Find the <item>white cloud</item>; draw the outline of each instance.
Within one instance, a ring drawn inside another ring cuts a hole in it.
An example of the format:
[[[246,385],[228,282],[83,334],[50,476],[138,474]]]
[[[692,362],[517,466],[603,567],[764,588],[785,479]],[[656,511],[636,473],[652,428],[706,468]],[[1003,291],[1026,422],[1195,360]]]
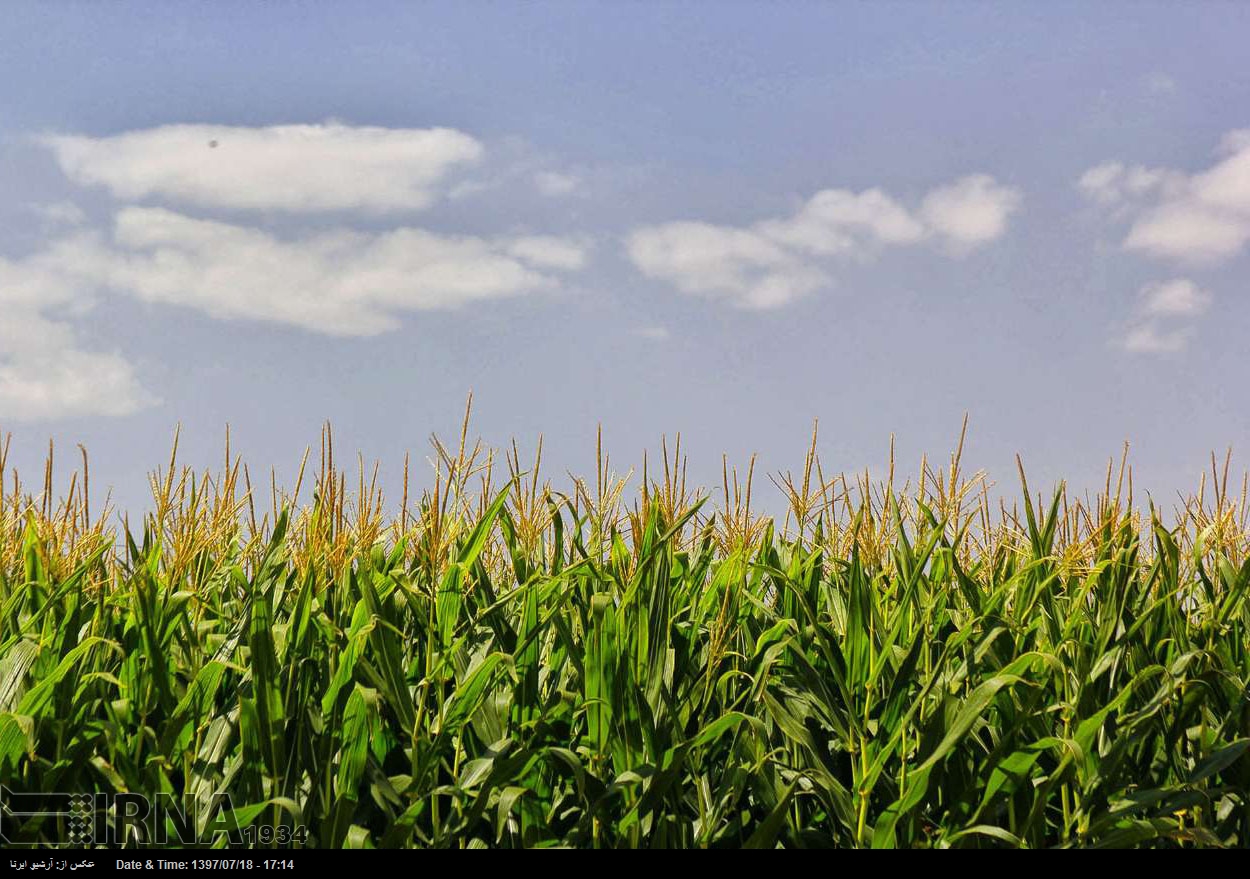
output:
[[[1021,198],[1018,190],[998,184],[991,176],[980,174],[966,177],[951,184],[931,191],[922,201],[921,214],[930,228],[947,238],[950,246],[960,252],[997,239],[1005,232],[1010,215],[1018,208]]]
[[[85,308],[89,303],[73,300],[67,288],[54,277],[37,277],[48,272],[48,265],[16,263],[0,259],[0,309],[5,317],[0,323],[0,420],[28,421],[90,415],[127,415],[158,402],[141,384],[132,365],[117,353],[85,350],[70,323],[45,316],[43,309],[56,306]],[[26,276],[23,283],[15,286],[7,282],[15,276]],[[39,293],[49,294],[47,301],[38,301]]]
[[[766,236],[746,229],[693,222],[675,222],[636,230],[627,239],[628,253],[635,266],[647,277],[668,282],[683,292],[723,300],[748,308],[769,308],[785,304],[829,282],[827,276]]]
[[[534,184],[540,193],[546,196],[555,197],[573,194],[581,185],[581,180],[576,175],[551,171],[545,171],[534,174]]]
[[[84,235],[62,241],[28,260],[24,271],[11,271],[12,295],[28,301],[64,301],[99,288],[116,289],[150,302],[189,306],[217,318],[273,321],[332,335],[353,336],[372,335],[396,328],[401,312],[452,308],[482,300],[514,296],[559,286],[555,271],[579,268],[584,257],[580,245],[557,238],[527,237],[494,240],[467,236],[442,236],[417,228],[401,227],[377,234],[337,229],[285,240],[259,229],[188,217],[162,208],[127,207],[117,214],[111,241]]]
[[[82,272],[91,270],[83,261],[96,247],[96,236],[89,233],[79,233],[53,243],[43,250],[19,260],[0,259],[0,302],[6,310],[31,311],[51,309],[74,310],[81,314],[92,305],[90,298],[73,280]],[[9,346],[16,344],[23,336],[11,332],[3,332],[7,322],[0,325],[0,339],[6,339]]]
[[[1213,209],[1196,199],[1187,198],[1166,203],[1149,211],[1133,224],[1124,242],[1125,249],[1141,251],[1153,256],[1168,258],[1181,262],[1213,264],[1238,254],[1250,239],[1250,216],[1243,217],[1224,211]]]
[[[1105,203],[1111,203],[1119,200],[1121,196],[1118,185],[1119,180],[1124,171],[1123,163],[1116,162],[1104,162],[1085,171],[1079,179],[1077,185],[1088,198]]]
[[[755,229],[769,239],[792,248],[823,256],[846,253],[876,244],[909,244],[923,239],[927,233],[925,227],[894,199],[877,189],[870,189],[858,194],[845,190],[830,189],[817,192],[793,217],[764,221],[755,225]]]
[[[1183,192],[1187,184],[1186,176],[1181,172],[1160,168],[1148,168],[1142,165],[1127,166],[1121,162],[1109,161],[1088,169],[1078,180],[1078,187],[1086,197],[1102,205],[1130,211],[1141,210],[1145,199],[1175,196]]]
[[[1202,173],[1191,174],[1175,169],[1149,169],[1111,161],[1087,170],[1077,185],[1090,198],[1104,205],[1119,205],[1130,224],[1123,243],[1125,248],[1160,258],[1195,264],[1214,264],[1241,254],[1250,242],[1250,131],[1233,131],[1224,137],[1216,154],[1222,157]]]
[[[661,326],[651,326],[635,330],[636,334],[644,338],[654,341],[668,341],[671,337],[671,333],[668,328]]]
[[[160,402],[142,387],[131,364],[118,354],[85,351],[72,347],[60,351],[54,356],[15,361],[0,354],[0,416],[21,422],[88,416],[125,416]]]
[[[1195,331],[1188,327],[1166,331],[1153,322],[1146,322],[1130,328],[1121,343],[1124,349],[1133,353],[1176,353],[1185,350]]]
[[[1216,209],[1224,209],[1244,217],[1250,214],[1250,129],[1231,131],[1223,137],[1217,153],[1226,157],[1209,169],[1192,178],[1192,193],[1196,199]]]
[[[680,291],[749,308],[776,308],[833,282],[826,265],[832,259],[870,259],[883,248],[934,241],[950,252],[963,253],[1002,236],[1020,201],[1020,193],[986,175],[972,175],[928,192],[917,211],[910,210],[888,194],[876,188],[857,193],[840,189],[821,190],[790,216],[766,219],[749,226],[718,225],[693,221],[679,221],[637,228],[626,237],[626,248],[631,261],[645,276],[671,284]]]
[[[425,209],[434,199],[436,186],[454,169],[480,159],[484,147],[471,136],[452,129],[395,129],[324,124],[262,127],[235,127],[215,125],[169,125],[106,137],[47,135],[38,139],[53,151],[62,171],[76,184],[105,186],[115,197],[128,201],[162,198],[204,207],[247,210],[276,210],[294,212],[337,210],[398,211]]]
[[[1153,316],[1191,316],[1203,314],[1208,308],[1212,299],[1211,295],[1189,279],[1179,278],[1170,281],[1146,285],[1141,291],[1142,307],[1145,314]]]
[[[584,245],[561,238],[549,236],[528,236],[516,239],[508,248],[508,253],[539,267],[569,271],[579,270],[585,266],[587,249]]]
[[[1148,284],[1139,290],[1136,305],[1126,331],[1119,337],[1118,344],[1125,350],[1135,353],[1175,353],[1184,350],[1197,333],[1193,321],[1206,312],[1212,301],[1212,295],[1187,278],[1177,278],[1167,281]]]
[[[86,214],[71,201],[31,207],[59,237],[28,257],[0,262],[0,419],[52,418],[70,415],[130,413],[157,401],[138,381],[135,370],[120,354],[92,350],[75,328],[103,290],[149,302],[190,307],[216,318],[267,321],[337,336],[367,336],[395,329],[405,312],[457,308],[470,303],[557,290],[565,274],[584,268],[590,246],[586,240],[537,235],[446,235],[411,226],[367,231],[349,227],[275,229],[213,219],[143,202],[172,202],[204,209],[300,213],[327,211],[377,213],[418,210],[456,189],[453,173],[483,156],[479,141],[451,129],[386,129],[329,123],[251,128],[208,125],[171,125],[107,137],[45,135],[35,139],[49,149],[70,181],[83,186],[101,186],[123,202],[109,229],[86,229]],[[578,183],[572,176],[551,174],[537,181],[551,191],[571,191]]]

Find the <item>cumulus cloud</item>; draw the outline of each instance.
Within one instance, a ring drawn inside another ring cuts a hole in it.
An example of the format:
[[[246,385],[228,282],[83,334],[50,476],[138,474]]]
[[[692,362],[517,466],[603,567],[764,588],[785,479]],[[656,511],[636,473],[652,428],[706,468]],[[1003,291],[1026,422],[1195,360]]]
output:
[[[1242,253],[1250,241],[1250,130],[1232,132],[1225,136],[1217,152],[1218,161],[1205,170],[1192,174],[1176,169],[1150,169],[1111,161],[1091,168],[1078,180],[1078,187],[1095,202],[1118,208],[1117,216],[1126,218],[1130,224],[1122,244],[1126,249],[1169,260],[1194,264],[1216,264]]]
[[[1138,291],[1137,302],[1127,328],[1118,339],[1119,345],[1130,353],[1174,353],[1184,350],[1197,333],[1193,321],[1206,312],[1212,301],[1212,295],[1188,278],[1177,278],[1167,281],[1147,284]]]
[[[0,345],[0,420],[27,421],[89,415],[126,415],[155,404],[158,400],[142,386],[132,365],[118,353],[85,349],[72,326],[63,316],[82,312],[91,305],[64,283],[50,253],[31,260],[17,261],[0,260]],[[47,316],[47,310],[58,312],[58,319]]]
[[[1184,174],[1166,169],[1152,169],[1141,165],[1127,166],[1120,162],[1111,161],[1095,166],[1086,171],[1078,181],[1078,186],[1088,198],[1106,205],[1116,205],[1157,192],[1177,193],[1185,187]]]
[[[1151,316],[1195,316],[1204,313],[1210,305],[1212,297],[1208,292],[1200,288],[1192,280],[1182,278],[1147,285],[1139,292],[1144,313]]]
[[[46,135],[37,139],[51,150],[64,174],[77,184],[103,186],[120,200],[137,201],[158,198],[209,208],[298,212],[344,210],[385,212],[421,210],[434,201],[437,185],[456,168],[479,160],[484,148],[475,138],[450,128],[395,129],[328,124],[243,127],[212,125],[169,125],[110,136]]]
[[[590,247],[586,240],[543,235],[450,235],[400,223],[378,230],[379,215],[420,210],[468,183],[456,172],[479,161],[485,150],[475,138],[453,129],[390,129],[329,123],[250,128],[213,125],[170,125],[105,137],[52,134],[37,137],[75,185],[102,187],[122,202],[108,227],[91,228],[85,213],[72,202],[30,206],[42,220],[50,241],[40,250],[21,259],[0,260],[0,418],[31,419],[83,414],[126,414],[157,402],[121,354],[93,350],[76,329],[101,293],[193,309],[219,319],[267,321],[335,336],[367,336],[395,329],[405,312],[454,309],[472,303],[560,289],[565,276],[584,267]],[[573,191],[580,182],[575,177],[547,171],[534,184],[553,195]],[[264,212],[254,223],[212,211]],[[335,211],[334,226],[307,215]],[[354,221],[367,217],[368,229]]]
[[[0,415],[19,422],[88,416],[125,416],[160,402],[142,387],[131,364],[118,354],[87,351],[67,346],[52,356],[17,359],[0,353]],[[28,324],[29,332],[46,332],[48,324]]]
[[[507,248],[508,253],[535,266],[552,269],[571,271],[583,268],[586,262],[587,248],[582,244],[562,238],[550,236],[526,236],[515,239]]]
[[[629,258],[646,277],[671,283],[684,293],[725,300],[746,308],[768,308],[780,306],[829,282],[828,276],[767,236],[752,230],[693,222],[675,222],[636,230],[627,239]]]
[[[963,251],[997,239],[1005,232],[1009,217],[1019,206],[1020,198],[1018,191],[999,184],[989,175],[973,175],[931,191],[923,200],[920,213],[929,227],[946,238],[952,248]]]
[[[454,308],[476,301],[518,295],[559,286],[558,272],[579,267],[585,255],[579,245],[556,238],[530,237],[497,239],[438,235],[422,229],[402,227],[375,234],[340,228],[285,239],[261,229],[189,217],[163,208],[127,207],[117,213],[111,238],[87,235],[64,240],[28,261],[25,272],[14,272],[13,295],[43,301],[72,299],[78,292],[107,288],[153,302],[191,307],[217,318],[261,320],[291,325],[326,334],[346,336],[372,335],[396,328],[402,312]]]
[[[1122,345],[1126,351],[1134,353],[1176,353],[1185,349],[1194,334],[1193,327],[1186,327],[1170,330],[1164,330],[1155,323],[1147,322],[1130,327],[1122,341]]]
[[[922,240],[927,234],[926,228],[900,204],[878,189],[870,189],[858,194],[837,189],[821,191],[814,196],[792,217],[762,221],[756,225],[757,231],[776,243],[821,256],[849,253],[873,243],[906,244]]]
[[[1185,199],[1163,204],[1149,211],[1134,223],[1124,242],[1125,249],[1141,251],[1153,256],[1163,257],[1185,262],[1211,264],[1239,254],[1250,239],[1250,216],[1241,217],[1231,212],[1215,210],[1197,200]]]
[[[719,225],[693,221],[680,221],[641,227],[626,236],[626,250],[631,261],[645,276],[671,284],[684,293],[725,301],[743,308],[776,308],[833,282],[827,263],[835,259],[871,259],[885,247],[914,245],[930,240],[949,252],[962,254],[996,239],[1005,233],[1010,215],[1019,207],[1020,193],[986,175],[972,175],[930,191],[914,211],[876,187],[858,193],[841,189],[820,190],[790,216],[765,219],[748,226]]]

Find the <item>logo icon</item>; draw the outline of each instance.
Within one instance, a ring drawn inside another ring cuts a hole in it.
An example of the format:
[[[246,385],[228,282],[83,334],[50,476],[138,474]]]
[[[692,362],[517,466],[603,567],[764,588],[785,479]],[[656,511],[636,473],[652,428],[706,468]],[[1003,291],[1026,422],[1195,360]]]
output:
[[[64,839],[75,846],[86,846],[95,843],[95,822],[94,795],[87,793],[68,793],[54,792],[20,793],[0,784],[0,842],[7,846],[40,845],[47,839]]]

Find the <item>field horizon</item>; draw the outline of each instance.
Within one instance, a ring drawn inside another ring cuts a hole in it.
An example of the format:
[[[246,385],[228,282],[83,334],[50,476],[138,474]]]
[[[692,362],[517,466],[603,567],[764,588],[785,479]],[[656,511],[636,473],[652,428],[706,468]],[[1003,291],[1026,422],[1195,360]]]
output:
[[[600,446],[595,474],[559,491],[541,477],[541,446],[532,461],[470,441],[468,410],[458,439],[434,444],[434,485],[418,490],[407,481],[394,516],[362,457],[342,468],[328,426],[290,492],[260,484],[228,446],[215,474],[179,465],[176,447],[151,477],[154,511],[135,519],[93,506],[86,450],[64,496],[54,498],[51,451],[41,497],[14,478],[0,505],[0,776],[6,790],[160,796],[195,815],[192,845],[278,847],[992,846],[1245,846],[1250,825],[1250,601],[1250,550],[1246,482],[1229,484],[1229,457],[1180,505],[1174,526],[1138,502],[1124,458],[1092,499],[1032,492],[1021,465],[1019,501],[992,505],[983,474],[964,472],[961,449],[910,478],[829,477],[819,460],[817,431],[799,468],[770,478],[789,506],[781,518],[753,508],[754,468],[723,467],[720,487],[688,485],[680,445],[644,460],[633,495]],[[134,822],[119,829],[103,807],[91,820],[118,844],[148,845],[173,825]],[[29,819],[16,825],[23,845],[72,843],[62,818]]]
[[[11,869],[327,869],[344,849],[1250,848],[1250,448],[1250,4],[723,1],[255,3],[4,0],[0,63],[0,490],[0,847],[95,852],[10,859]],[[243,852],[171,857],[171,848]]]
[[[123,530],[132,515],[140,522],[170,503],[169,490],[187,491],[195,481],[215,494],[227,488],[247,524],[272,523],[283,506],[298,510],[331,469],[354,507],[368,506],[373,516],[391,523],[409,517],[408,502],[440,486],[456,456],[469,455],[477,487],[487,494],[496,479],[525,477],[531,492],[573,499],[585,494],[587,476],[544,459],[544,435],[539,433],[527,451],[514,437],[494,447],[472,433],[473,396],[470,392],[459,430],[450,443],[431,432],[426,455],[405,452],[400,462],[368,458],[359,450],[334,458],[334,425],[328,420],[321,426],[319,444],[306,446],[283,467],[273,464],[253,477],[249,462],[233,448],[231,426],[222,425],[222,451],[215,464],[188,465],[180,458],[183,425],[172,428],[168,462],[149,471],[145,478],[147,504],[136,506],[115,503],[116,481],[94,489],[101,527]],[[909,496],[958,479],[960,498],[976,500],[983,528],[992,517],[1021,523],[1020,490],[1028,486],[1027,463],[1017,453],[1010,476],[995,478],[988,468],[970,469],[964,458],[970,420],[966,412],[949,450],[936,457],[924,452],[913,469],[895,459],[895,434],[890,433],[881,468],[825,469],[819,449],[820,418],[814,418],[808,446],[795,469],[764,470],[754,453],[737,462],[721,454],[716,481],[688,479],[689,454],[682,449],[682,434],[661,434],[655,454],[645,449],[621,471],[603,440],[603,424],[596,426],[592,480],[612,483],[615,491],[645,499],[657,481],[678,480],[687,504],[700,500],[708,513],[731,508],[731,485],[758,520],[772,520],[785,535],[792,517],[814,513],[795,509],[796,490],[819,495],[827,516],[839,502],[847,511],[874,493],[880,503],[888,495]],[[1196,518],[1207,504],[1231,505],[1242,530],[1250,532],[1250,469],[1234,471],[1232,445],[1226,447],[1221,458],[1212,450],[1187,491],[1173,487],[1156,494],[1149,485],[1136,485],[1127,439],[1117,455],[1108,455],[1101,480],[1075,488],[1064,478],[1048,483],[1034,480],[1032,499],[1040,507],[1044,497],[1058,497],[1071,516],[1085,516],[1109,503],[1122,504],[1145,522],[1155,518],[1172,529]],[[13,433],[0,427],[0,471],[9,508],[60,509],[90,504],[91,450],[77,442],[68,453],[49,438],[36,482],[10,461]]]

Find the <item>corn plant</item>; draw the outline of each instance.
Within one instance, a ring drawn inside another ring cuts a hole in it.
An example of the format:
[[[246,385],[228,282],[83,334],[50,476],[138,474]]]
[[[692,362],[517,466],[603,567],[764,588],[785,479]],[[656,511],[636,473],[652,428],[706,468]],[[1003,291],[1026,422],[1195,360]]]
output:
[[[958,451],[940,471],[923,462],[916,486],[858,477],[826,479],[813,444],[800,473],[774,477],[790,504],[782,522],[751,510],[752,462],[743,479],[727,465],[719,496],[687,487],[681,450],[645,473],[634,502],[599,448],[595,478],[559,492],[513,447],[503,460],[467,439],[467,419],[457,447],[436,443],[434,487],[410,499],[407,461],[400,510],[392,520],[363,460],[353,481],[335,464],[328,430],[308,501],[300,500],[305,467],[292,494],[258,488],[228,449],[220,472],[197,474],[170,462],[153,476],[153,511],[134,525],[105,507],[91,517],[86,453],[65,497],[53,499],[51,455],[40,496],[14,481],[0,493],[0,783],[13,792],[159,793],[187,805],[199,829],[303,828],[279,844],[313,847],[1224,847],[1250,843],[1250,544],[1244,484],[1239,501],[1229,489],[1227,464],[1166,522],[1163,510],[1135,506],[1127,467],[1093,500],[1031,493],[1021,468],[1020,502],[993,510],[984,474],[962,475]],[[31,819],[20,826],[24,843],[64,843],[63,822]],[[203,845],[226,845],[239,836],[202,834]]]

